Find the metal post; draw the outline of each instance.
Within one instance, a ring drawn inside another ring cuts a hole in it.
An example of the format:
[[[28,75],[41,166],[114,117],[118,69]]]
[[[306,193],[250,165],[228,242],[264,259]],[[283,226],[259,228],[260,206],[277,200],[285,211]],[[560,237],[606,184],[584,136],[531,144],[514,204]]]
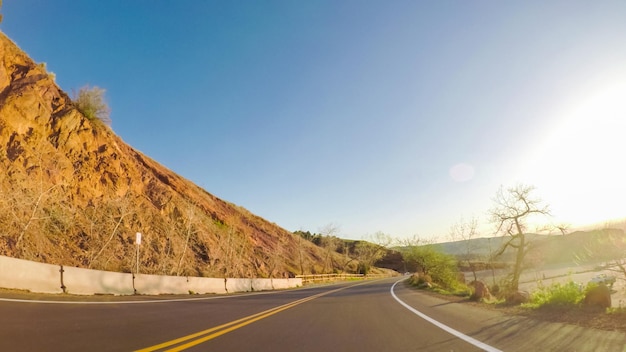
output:
[[[136,253],[137,251],[136,256],[136,274],[140,273],[139,272],[139,247],[140,247],[138,243],[136,246],[137,248]]]
[[[137,232],[136,235],[136,247],[137,245],[136,254],[136,274],[139,274],[139,250],[141,242],[141,233]]]

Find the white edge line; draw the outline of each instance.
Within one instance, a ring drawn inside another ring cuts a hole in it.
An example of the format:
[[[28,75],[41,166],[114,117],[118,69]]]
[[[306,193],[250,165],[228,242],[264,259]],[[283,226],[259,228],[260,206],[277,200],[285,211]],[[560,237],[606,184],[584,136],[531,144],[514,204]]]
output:
[[[406,280],[404,279],[397,281],[391,286],[390,292],[393,298],[399,303],[407,309],[420,317],[425,320],[445,331],[475,346],[489,352],[503,352],[496,348],[486,344],[462,333],[420,312],[403,301],[398,298],[394,292],[395,286],[400,282]]]

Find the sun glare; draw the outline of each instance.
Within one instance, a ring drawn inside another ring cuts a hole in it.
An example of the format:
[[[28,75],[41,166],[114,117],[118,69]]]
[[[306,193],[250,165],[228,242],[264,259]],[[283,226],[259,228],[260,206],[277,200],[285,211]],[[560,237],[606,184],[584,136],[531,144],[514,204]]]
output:
[[[569,109],[563,109],[559,116],[560,122],[534,152],[526,170],[528,179],[539,188],[542,198],[551,205],[556,218],[574,225],[581,225],[626,217],[626,160],[624,156],[626,149],[626,82],[607,86],[594,92],[586,98],[571,104]]]

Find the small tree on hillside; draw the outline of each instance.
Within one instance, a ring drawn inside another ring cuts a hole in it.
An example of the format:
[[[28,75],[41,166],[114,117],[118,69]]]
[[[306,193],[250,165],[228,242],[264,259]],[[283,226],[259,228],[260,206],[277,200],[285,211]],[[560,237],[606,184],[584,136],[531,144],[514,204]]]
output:
[[[501,186],[493,200],[496,205],[490,210],[491,220],[496,226],[497,232],[510,237],[504,244],[496,254],[496,256],[501,255],[509,247],[516,249],[516,257],[511,279],[508,288],[512,291],[517,291],[519,287],[519,280],[523,267],[523,262],[529,248],[529,244],[526,240],[525,235],[527,228],[528,220],[534,215],[549,215],[549,211],[547,206],[543,205],[541,200],[533,197],[534,187],[521,184],[505,190]]]
[[[328,273],[332,272],[334,268],[333,257],[333,253],[335,253],[341,241],[335,236],[340,232],[340,228],[337,224],[330,223],[322,227],[319,231],[323,236],[321,239],[321,245],[324,249],[325,254],[324,265],[324,272]]]
[[[367,274],[377,261],[383,258],[387,251],[387,247],[391,244],[392,238],[380,231],[371,236],[367,236],[367,241],[358,241],[355,246],[355,252],[357,259],[359,262],[359,272],[363,274]]]
[[[87,85],[79,89],[78,93],[74,94],[73,101],[77,108],[84,116],[90,120],[99,120],[108,126],[111,126],[110,109],[104,98],[106,90],[95,86],[91,87]]]
[[[384,253],[384,249],[377,245],[366,241],[358,241],[355,246],[355,253],[359,262],[359,273],[362,274],[367,275],[371,268],[377,260],[381,259]]]

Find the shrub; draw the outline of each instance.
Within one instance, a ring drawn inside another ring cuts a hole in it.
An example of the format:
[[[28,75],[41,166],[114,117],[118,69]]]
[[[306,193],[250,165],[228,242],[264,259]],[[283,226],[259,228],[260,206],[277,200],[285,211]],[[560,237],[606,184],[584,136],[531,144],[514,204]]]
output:
[[[426,275],[417,273],[410,276],[409,281],[408,281],[410,285],[415,286],[419,288],[424,288],[430,286],[432,283],[432,278],[428,275]]]
[[[111,125],[110,113],[110,109],[104,99],[105,90],[96,86],[92,87],[87,85],[81,88],[73,98],[73,101],[77,109],[88,119],[92,121],[98,120],[109,126]]]
[[[456,259],[452,256],[441,252],[433,245],[414,245],[404,248],[403,258],[408,262],[416,265],[417,271],[424,275],[428,275],[431,279],[431,283],[436,284],[445,289],[454,289],[460,284],[459,279],[457,263]]]
[[[565,308],[579,305],[584,299],[586,290],[583,290],[580,285],[570,280],[570,281],[564,284],[559,283],[555,283],[549,286],[541,286],[531,294],[529,302],[523,306],[530,308],[551,307],[560,307]]]

